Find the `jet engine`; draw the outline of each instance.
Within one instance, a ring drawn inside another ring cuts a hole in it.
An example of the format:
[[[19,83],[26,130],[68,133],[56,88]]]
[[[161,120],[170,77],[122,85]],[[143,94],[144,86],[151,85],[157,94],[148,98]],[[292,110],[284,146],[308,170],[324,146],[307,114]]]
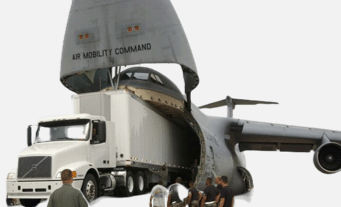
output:
[[[335,173],[341,170],[341,145],[337,143],[329,142],[324,144],[323,143],[320,147],[319,146],[315,152],[314,157],[314,163],[317,169],[323,173],[328,174],[330,174]]]

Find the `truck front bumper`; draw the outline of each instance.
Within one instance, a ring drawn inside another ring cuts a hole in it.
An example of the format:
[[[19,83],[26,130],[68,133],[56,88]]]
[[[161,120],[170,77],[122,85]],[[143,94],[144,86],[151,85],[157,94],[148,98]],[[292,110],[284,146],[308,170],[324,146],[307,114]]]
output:
[[[48,199],[51,193],[62,186],[62,182],[60,181],[41,181],[31,182],[33,181],[27,182],[12,182],[8,181],[7,184],[7,192],[8,198],[27,199]],[[74,180],[72,185],[74,188],[81,189],[83,181],[84,180]]]

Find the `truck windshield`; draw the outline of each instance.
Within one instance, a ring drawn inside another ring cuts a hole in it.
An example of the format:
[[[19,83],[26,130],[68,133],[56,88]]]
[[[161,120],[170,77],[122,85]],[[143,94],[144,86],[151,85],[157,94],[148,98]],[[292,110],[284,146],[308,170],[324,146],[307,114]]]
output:
[[[56,121],[40,123],[37,130],[36,134],[35,143],[49,142],[56,141],[70,141],[68,140],[75,141],[73,140],[80,141],[84,141],[88,140],[89,136],[89,132],[88,134],[90,124],[90,120],[86,119],[79,119],[75,120],[68,120]]]

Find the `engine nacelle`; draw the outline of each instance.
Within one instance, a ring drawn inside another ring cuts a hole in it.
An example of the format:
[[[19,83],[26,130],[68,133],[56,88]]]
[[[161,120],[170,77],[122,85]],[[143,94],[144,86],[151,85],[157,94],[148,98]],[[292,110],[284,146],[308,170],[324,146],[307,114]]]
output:
[[[314,158],[314,163],[317,169],[323,173],[330,174],[335,173],[341,170],[341,145],[337,143],[330,142],[328,143],[323,144],[315,151]]]

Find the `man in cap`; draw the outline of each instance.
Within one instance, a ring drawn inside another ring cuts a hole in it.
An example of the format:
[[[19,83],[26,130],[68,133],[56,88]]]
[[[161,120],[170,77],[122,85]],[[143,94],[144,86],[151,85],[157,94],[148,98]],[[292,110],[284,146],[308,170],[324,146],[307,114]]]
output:
[[[190,188],[188,192],[187,203],[190,207],[199,207],[199,203],[202,197],[202,195],[198,190],[195,186],[194,188],[194,183],[195,182],[191,181],[189,183]]]
[[[64,207],[68,206],[77,207],[88,207],[88,204],[82,193],[79,190],[72,187],[73,179],[71,170],[67,169],[66,169],[61,172],[61,179],[63,183],[63,186],[55,190],[50,196],[49,202],[48,203],[48,207]]]

